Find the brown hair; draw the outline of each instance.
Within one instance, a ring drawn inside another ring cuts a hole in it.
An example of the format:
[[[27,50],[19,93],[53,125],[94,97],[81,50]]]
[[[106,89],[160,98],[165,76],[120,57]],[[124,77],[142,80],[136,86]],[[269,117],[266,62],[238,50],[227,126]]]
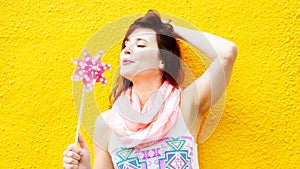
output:
[[[164,69],[162,77],[163,81],[167,80],[171,84],[177,88],[178,88],[182,81],[183,76],[181,63],[180,59],[181,55],[179,46],[173,34],[173,29],[172,25],[168,24],[162,23],[161,18],[158,12],[154,10],[149,10],[144,17],[139,18],[132,24],[130,26],[123,40],[122,45],[122,51],[125,47],[125,42],[128,38],[136,29],[141,28],[148,28],[153,29],[156,33],[156,37],[158,45],[159,51],[159,56],[162,61],[164,65]],[[133,85],[131,81],[118,74],[118,76],[114,84],[114,86],[110,95],[110,101],[112,105],[115,100],[119,97],[122,92],[123,91]]]

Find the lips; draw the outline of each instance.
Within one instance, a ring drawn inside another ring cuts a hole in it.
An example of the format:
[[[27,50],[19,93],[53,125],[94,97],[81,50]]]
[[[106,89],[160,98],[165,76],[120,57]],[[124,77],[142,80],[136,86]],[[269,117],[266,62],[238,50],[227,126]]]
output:
[[[122,58],[122,65],[127,65],[131,63],[134,63],[134,61],[124,58],[123,60]]]

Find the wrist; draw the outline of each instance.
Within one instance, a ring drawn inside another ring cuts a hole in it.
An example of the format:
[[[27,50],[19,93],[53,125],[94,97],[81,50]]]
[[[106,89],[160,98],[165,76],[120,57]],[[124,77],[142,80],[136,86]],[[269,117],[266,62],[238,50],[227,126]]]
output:
[[[184,40],[182,36],[180,35],[180,31],[181,27],[176,25],[172,23],[171,26],[172,24],[173,30],[174,38],[176,38]]]

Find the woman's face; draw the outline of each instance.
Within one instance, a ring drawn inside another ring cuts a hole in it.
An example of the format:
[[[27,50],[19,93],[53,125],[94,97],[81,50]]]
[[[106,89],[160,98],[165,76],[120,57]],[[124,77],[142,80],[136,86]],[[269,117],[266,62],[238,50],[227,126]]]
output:
[[[159,57],[159,53],[157,41],[156,36],[156,32],[149,28],[138,28],[131,34],[125,42],[125,48],[121,51],[120,58],[120,64],[121,62],[120,70],[120,74],[124,77],[130,80],[139,75],[150,76],[156,74],[159,70],[159,64],[161,63],[161,59]]]

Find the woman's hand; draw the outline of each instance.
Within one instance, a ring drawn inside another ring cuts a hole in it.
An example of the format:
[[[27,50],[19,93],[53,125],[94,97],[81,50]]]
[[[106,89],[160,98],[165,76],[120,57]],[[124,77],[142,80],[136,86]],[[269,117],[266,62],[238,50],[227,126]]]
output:
[[[85,143],[81,134],[79,134],[78,141],[79,145],[80,143],[80,148],[76,147],[74,144],[70,144],[67,148],[66,151],[63,152],[63,168],[66,169],[90,169],[90,154],[88,149]]]
[[[177,26],[173,23],[171,19],[163,18],[161,20],[163,24],[168,24],[172,26],[173,30],[172,36],[177,39],[178,37],[178,39],[182,39],[182,38],[177,32]]]
[[[172,22],[172,20],[171,19],[163,18],[161,19],[162,23],[167,24],[171,24]]]

